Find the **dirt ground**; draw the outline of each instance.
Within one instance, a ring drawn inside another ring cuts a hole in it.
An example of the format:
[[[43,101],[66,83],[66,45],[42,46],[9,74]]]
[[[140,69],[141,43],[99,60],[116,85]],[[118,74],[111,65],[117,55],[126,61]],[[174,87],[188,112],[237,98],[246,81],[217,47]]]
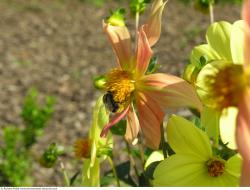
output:
[[[91,122],[91,110],[95,100],[101,94],[92,85],[92,78],[109,70],[115,65],[115,59],[112,51],[102,30],[102,19],[108,15],[110,9],[121,6],[127,6],[128,2],[120,3],[109,0],[103,7],[97,7],[88,3],[75,0],[0,0],[0,127],[12,124],[20,127],[24,125],[19,117],[24,96],[31,87],[37,88],[42,96],[51,95],[55,96],[57,101],[53,117],[45,131],[44,135],[39,140],[35,148],[38,152],[51,142],[55,142],[69,148],[78,137],[86,136]],[[209,23],[209,16],[201,14],[190,7],[185,6],[177,0],[170,0],[164,11],[162,33],[159,43],[154,47],[154,51],[162,65],[160,71],[180,75],[182,71],[192,47],[204,41],[205,30]],[[34,166],[35,186],[58,186],[63,185],[62,175],[58,169],[43,169],[36,163]],[[219,6],[215,8],[215,20],[226,20],[232,22],[240,18],[240,7],[231,5]],[[80,169],[80,162],[73,161],[72,152],[62,159],[71,176],[76,169]],[[128,27],[133,30],[132,18],[128,18]],[[141,23],[146,19],[145,15],[141,18]]]

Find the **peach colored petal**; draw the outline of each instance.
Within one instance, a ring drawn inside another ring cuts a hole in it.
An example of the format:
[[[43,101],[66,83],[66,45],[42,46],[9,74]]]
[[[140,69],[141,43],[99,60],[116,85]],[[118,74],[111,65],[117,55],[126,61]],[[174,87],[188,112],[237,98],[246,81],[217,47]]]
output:
[[[250,0],[247,0],[245,3],[245,4],[242,11],[242,16],[245,21],[246,25],[245,23],[245,48],[244,46],[245,53],[244,51],[245,59],[245,66],[248,67],[249,67],[250,63]]]
[[[117,113],[110,121],[106,126],[104,126],[103,130],[102,130],[100,135],[101,137],[105,137],[107,135],[108,131],[111,127],[117,123],[127,115],[129,111],[130,106],[128,106],[128,107],[121,112],[122,113]]]
[[[176,76],[159,73],[155,74],[153,74],[145,76],[142,80],[138,87],[139,90],[148,95],[154,99],[161,105],[165,107],[179,107],[186,106],[198,109],[200,112],[202,109],[202,104],[199,99],[193,86],[188,83],[184,80]]]
[[[163,1],[161,0],[155,0],[153,4],[152,5],[151,12],[150,16],[148,20],[144,26],[145,28],[145,32],[147,36],[149,43],[151,47],[157,42],[160,36],[161,32],[161,19],[163,10],[167,1],[163,3]]]
[[[237,118],[236,138],[237,145],[238,149],[238,151],[241,155],[244,161],[245,165],[243,163],[242,173],[242,177],[241,175],[243,185],[244,187],[247,183],[250,187],[250,164],[246,164],[250,162],[250,101],[249,103],[250,97],[250,89],[247,89],[244,95],[243,96],[241,101],[238,106],[239,110]]]
[[[133,60],[132,60],[131,41],[129,32],[127,28],[128,27],[122,26],[124,27],[118,26],[113,26],[104,22],[103,23],[103,27],[104,31],[107,35],[109,40],[118,59],[118,62],[122,69],[126,70],[130,69]]]
[[[241,172],[240,185],[241,186],[245,187],[249,187],[250,185],[250,163],[244,160],[243,160]]]
[[[140,127],[138,119],[134,109],[133,106],[130,106],[130,109],[127,115],[127,124],[125,138],[129,143],[133,143],[133,142],[137,137]]]
[[[137,61],[136,68],[138,76],[139,76],[143,75],[146,71],[148,67],[148,65],[150,61],[152,54],[153,53],[149,45],[146,34],[145,33],[143,27],[141,27],[138,33],[138,39],[137,50],[136,59]]]
[[[142,93],[138,93],[137,96],[137,103],[136,101],[139,116],[139,120],[141,128],[142,131],[146,141],[146,145],[151,148],[154,149],[158,149],[160,144],[161,136],[160,126],[163,121],[164,114],[158,103],[149,96],[146,95]]]

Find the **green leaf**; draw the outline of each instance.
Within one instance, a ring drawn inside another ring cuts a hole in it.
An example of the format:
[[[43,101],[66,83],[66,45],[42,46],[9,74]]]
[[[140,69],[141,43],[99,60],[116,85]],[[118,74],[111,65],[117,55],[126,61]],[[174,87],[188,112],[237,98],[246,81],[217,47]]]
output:
[[[76,181],[76,180],[80,173],[80,171],[77,171],[70,179],[70,186],[73,186],[75,181]]]
[[[232,59],[230,47],[230,37],[232,26],[230,23],[223,21],[219,22],[217,22],[212,24],[208,29],[206,34],[206,38],[208,43],[218,54],[221,58],[222,59],[229,61],[232,61]]]
[[[110,128],[110,131],[113,133],[111,134],[122,136],[124,136],[126,132],[126,120],[121,120],[121,121],[117,123],[117,124]]]
[[[160,65],[159,66],[157,57],[152,57],[150,60],[150,62],[146,72],[146,74],[150,74],[154,73],[159,69]]]
[[[212,152],[208,136],[207,137],[206,133],[199,129],[191,122],[179,116],[174,115],[172,116],[171,116],[168,122],[167,129],[167,137],[169,144],[174,151],[175,151],[177,155],[178,153],[185,154],[191,154],[195,155],[202,160],[207,160],[212,154]]]
[[[151,1],[149,0],[131,0],[130,4],[129,7],[130,5],[130,10],[133,15],[137,14],[135,13],[141,13],[139,14],[143,13],[146,7],[146,5]]]

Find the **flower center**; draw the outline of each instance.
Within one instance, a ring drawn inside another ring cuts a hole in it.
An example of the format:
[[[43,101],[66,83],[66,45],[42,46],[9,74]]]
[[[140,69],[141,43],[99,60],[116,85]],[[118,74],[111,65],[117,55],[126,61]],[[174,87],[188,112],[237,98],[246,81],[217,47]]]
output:
[[[216,177],[221,176],[224,172],[225,166],[224,161],[217,159],[210,159],[207,163],[208,172],[211,177]]]
[[[107,80],[105,85],[107,93],[108,94],[105,94],[103,99],[106,106],[111,112],[120,112],[124,110],[128,105],[131,101],[132,95],[132,93],[135,89],[134,81],[132,79],[131,74],[126,71],[125,71],[118,69],[114,69],[109,73],[107,75]]]
[[[242,65],[231,64],[229,65],[223,65],[222,67],[218,67],[216,73],[211,74],[206,77],[206,82],[209,86],[208,91],[209,100],[214,108],[221,110],[228,107],[233,106],[237,106],[241,96],[247,85],[247,82],[246,77],[243,72],[243,68]]]
[[[88,158],[90,157],[91,147],[91,140],[89,139],[80,139],[76,140],[76,141],[74,145],[74,149],[75,157],[80,158]]]

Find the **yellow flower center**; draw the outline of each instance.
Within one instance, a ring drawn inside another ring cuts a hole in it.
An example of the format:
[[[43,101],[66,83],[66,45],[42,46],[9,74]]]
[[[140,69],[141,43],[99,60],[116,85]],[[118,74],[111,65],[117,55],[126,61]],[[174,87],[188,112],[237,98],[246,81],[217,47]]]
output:
[[[207,163],[208,172],[211,177],[216,177],[221,176],[224,172],[225,168],[225,164],[224,161],[217,159],[210,159]]]
[[[111,112],[120,112],[124,110],[129,104],[131,102],[132,94],[135,89],[135,83],[132,79],[132,78],[131,74],[126,71],[125,71],[118,69],[114,69],[109,73],[107,75],[107,80],[105,85],[107,93],[104,97],[104,102]]]
[[[218,72],[207,76],[206,82],[208,83],[209,87],[209,98],[213,104],[213,107],[219,110],[232,106],[237,106],[242,94],[244,91],[247,85],[247,79],[246,74],[245,76],[243,72],[243,68],[241,65],[231,64],[232,65],[227,65],[220,68],[218,68]]]

